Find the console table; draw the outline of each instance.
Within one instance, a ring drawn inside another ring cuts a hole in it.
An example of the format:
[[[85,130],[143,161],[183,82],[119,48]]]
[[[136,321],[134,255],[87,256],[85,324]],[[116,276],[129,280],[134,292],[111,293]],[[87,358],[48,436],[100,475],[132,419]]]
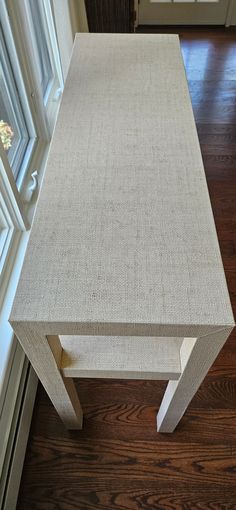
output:
[[[65,425],[70,429],[82,427],[82,411],[72,377],[94,377],[164,379],[169,380],[157,417],[158,431],[172,432],[234,326],[234,322],[211,209],[197,134],[177,35],[123,34],[78,34],[75,40],[70,66],[25,259],[10,319],[12,326],[28,357]]]

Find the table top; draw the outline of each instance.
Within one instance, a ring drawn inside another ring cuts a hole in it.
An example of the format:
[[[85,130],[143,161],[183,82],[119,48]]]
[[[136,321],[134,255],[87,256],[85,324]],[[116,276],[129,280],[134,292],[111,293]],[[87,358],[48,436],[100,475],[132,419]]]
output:
[[[11,321],[72,322],[76,323],[185,324],[225,326],[234,324],[210,203],[199,144],[177,35],[127,34],[80,34],[76,37],[71,61],[29,242],[11,316]]]

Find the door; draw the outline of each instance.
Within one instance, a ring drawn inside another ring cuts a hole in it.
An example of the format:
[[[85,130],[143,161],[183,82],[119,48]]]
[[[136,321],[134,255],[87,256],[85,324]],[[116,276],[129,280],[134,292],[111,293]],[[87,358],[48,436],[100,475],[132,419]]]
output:
[[[138,7],[138,25],[199,25],[203,24],[212,25],[229,25],[232,12],[234,9],[234,0],[139,0]]]
[[[116,32],[120,33],[133,32],[134,30],[135,15],[134,6],[134,0],[85,0],[85,3],[87,15],[89,30],[91,32]]]

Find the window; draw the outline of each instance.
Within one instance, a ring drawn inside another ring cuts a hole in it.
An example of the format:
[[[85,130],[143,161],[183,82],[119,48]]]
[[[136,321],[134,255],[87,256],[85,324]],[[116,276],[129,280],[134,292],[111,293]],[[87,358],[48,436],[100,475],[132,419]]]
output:
[[[35,51],[36,63],[39,76],[39,80],[44,101],[45,105],[46,104],[52,87],[54,75],[49,52],[47,40],[47,28],[44,9],[43,2],[38,0],[27,0],[28,7],[30,14],[33,38],[33,42],[35,45]]]
[[[5,256],[4,256],[7,251],[12,237],[13,231],[13,227],[10,215],[5,203],[4,202],[2,194],[1,193],[0,200],[0,272],[2,273],[4,262]]]
[[[45,154],[54,124],[59,104],[59,98],[58,89],[62,90],[63,81],[56,35],[50,0],[23,0],[19,2],[13,2],[9,0],[3,0],[0,4],[0,50],[1,54],[0,71],[0,243],[0,305],[4,295],[6,284],[6,270],[10,274],[10,261],[14,261],[14,255],[21,232],[27,228],[26,213],[30,208],[30,201],[32,194],[33,185],[37,184],[35,177]]]
[[[1,54],[0,73],[0,132],[4,150],[6,151],[15,179],[17,178],[30,137],[25,120],[15,82],[5,44],[2,30],[0,30],[0,50]]]
[[[35,183],[35,173],[43,167],[43,161],[46,156],[50,138],[50,133],[54,125],[59,104],[59,94],[55,94],[63,85],[59,54],[50,0],[23,0],[19,3],[8,0],[0,0],[0,50],[1,54],[0,71],[0,420],[2,408],[5,404],[5,394],[11,370],[13,343],[13,337],[8,318],[28,239],[30,223],[27,218],[31,218],[35,200],[32,201],[32,175]]]
[[[4,150],[2,142],[0,142],[0,285],[1,289],[0,298],[0,308],[4,295],[4,285],[2,285],[6,267],[6,263],[8,260],[8,255],[12,254],[11,249],[18,244],[20,233],[28,229],[29,225],[24,212],[23,207],[12,173],[7,157]],[[8,263],[9,269],[11,264]]]
[[[218,0],[150,0],[150,3],[217,3],[220,1]]]
[[[69,0],[55,3],[51,0],[0,0],[0,49],[1,53],[0,72],[0,433],[2,440],[0,447],[0,507],[13,508],[12,501],[16,501],[20,473],[19,458],[23,459],[25,442],[27,433],[25,425],[29,426],[30,416],[28,404],[22,397],[27,387],[32,399],[36,388],[36,379],[30,371],[30,380],[28,373],[28,363],[20,346],[14,337],[8,320],[29,237],[29,228],[37,196],[31,194],[37,181],[36,173],[42,173],[63,87],[63,77],[54,21],[54,13],[59,5],[66,14],[65,19],[62,15],[65,32],[70,34],[71,46],[73,41],[73,32],[70,23],[70,11]],[[60,39],[60,48],[69,43],[64,35]],[[18,456],[17,466],[13,463],[17,449]],[[22,418],[24,403],[27,416]],[[68,59],[71,47],[69,44]]]
[[[24,40],[24,45],[26,49],[28,61],[24,63],[31,77],[31,95],[40,105],[40,110],[44,112],[43,129],[47,131],[50,138],[55,120],[55,113],[57,110],[59,98],[63,88],[63,79],[59,52],[58,48],[51,2],[50,0],[22,0],[14,9],[18,14],[19,19],[22,24],[22,28]],[[24,51],[22,47],[22,59],[25,60]]]
[[[31,35],[31,43],[34,49],[35,69],[40,87],[44,105],[47,107],[50,101],[54,101],[55,97],[57,97],[63,86],[63,80],[55,30],[52,9],[50,0],[25,0],[25,8],[27,9],[29,16],[29,31]]]

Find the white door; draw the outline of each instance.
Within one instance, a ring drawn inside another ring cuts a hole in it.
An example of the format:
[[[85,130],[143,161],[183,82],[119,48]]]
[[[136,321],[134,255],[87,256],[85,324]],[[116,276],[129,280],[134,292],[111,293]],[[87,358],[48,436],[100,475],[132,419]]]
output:
[[[138,7],[138,25],[199,25],[203,24],[212,25],[226,25],[233,24],[231,18],[234,17],[234,11],[236,11],[236,0],[139,0]]]

